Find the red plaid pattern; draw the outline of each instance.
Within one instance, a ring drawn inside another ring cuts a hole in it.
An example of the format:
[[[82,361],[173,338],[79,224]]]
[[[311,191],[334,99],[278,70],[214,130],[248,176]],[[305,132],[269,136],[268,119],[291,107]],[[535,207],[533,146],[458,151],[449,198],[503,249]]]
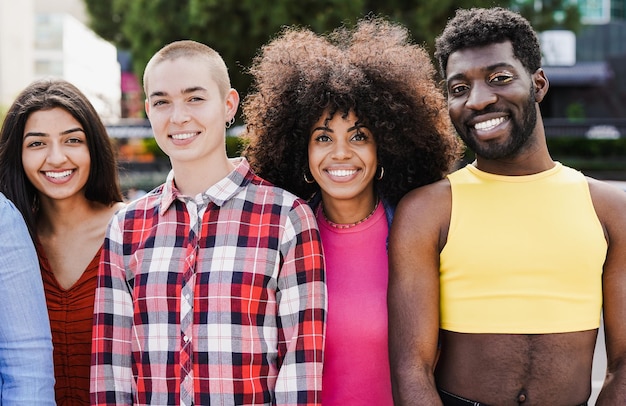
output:
[[[179,195],[170,174],[165,184],[120,211],[110,224],[102,254],[95,300],[91,378],[91,405],[181,405],[182,362],[190,365],[193,382],[193,400],[196,405],[221,404],[252,405],[320,405],[320,401],[326,306],[326,291],[321,244],[314,216],[305,202],[251,174],[246,159],[241,159],[235,171],[195,199]],[[181,303],[189,299],[193,306],[191,324],[186,328],[181,325]],[[189,360],[185,359],[185,337],[189,337]],[[193,269],[195,279],[185,276],[185,269]]]

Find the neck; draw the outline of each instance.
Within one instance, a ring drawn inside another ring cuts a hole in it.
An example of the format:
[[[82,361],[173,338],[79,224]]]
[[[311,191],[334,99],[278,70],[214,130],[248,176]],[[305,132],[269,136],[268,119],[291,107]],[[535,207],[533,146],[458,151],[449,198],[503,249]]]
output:
[[[346,200],[331,199],[323,196],[320,206],[324,216],[330,223],[338,225],[355,225],[363,221],[374,213],[379,201],[378,197],[373,194],[365,199],[357,199],[357,198]]]
[[[37,228],[39,232],[44,232],[53,233],[75,228],[76,226],[92,218],[96,212],[103,209],[105,206],[100,203],[87,200],[81,193],[72,198],[59,200],[46,197],[40,195],[40,204],[37,222]]]
[[[201,162],[193,163],[178,163],[172,162],[172,166],[176,187],[183,195],[192,197],[204,192],[228,175],[236,166],[225,156],[214,159],[206,159]]]

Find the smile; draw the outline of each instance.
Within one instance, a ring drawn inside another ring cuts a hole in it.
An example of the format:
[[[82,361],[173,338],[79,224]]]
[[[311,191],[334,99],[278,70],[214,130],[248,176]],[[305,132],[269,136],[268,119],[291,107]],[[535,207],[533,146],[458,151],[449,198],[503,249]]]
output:
[[[498,117],[500,118],[496,118],[480,122],[474,125],[475,130],[487,131],[492,129],[496,127],[505,121],[506,121],[506,117]]]
[[[351,170],[342,169],[338,170],[327,170],[327,171],[331,176],[340,177],[345,177],[353,175],[358,171],[356,170]]]
[[[191,138],[197,135],[196,131],[192,133],[188,133],[172,134],[171,137],[176,140],[183,140]]]
[[[61,179],[67,177],[71,175],[73,171],[71,170],[65,170],[67,171],[57,172],[44,172],[45,176],[56,179]]]

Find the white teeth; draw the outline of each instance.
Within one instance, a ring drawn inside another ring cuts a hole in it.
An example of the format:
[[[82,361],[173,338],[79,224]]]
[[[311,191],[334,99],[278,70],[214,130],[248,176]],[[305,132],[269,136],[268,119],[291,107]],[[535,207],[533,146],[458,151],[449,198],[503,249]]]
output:
[[[45,172],[45,175],[52,178],[59,179],[66,177],[72,174],[72,170],[65,170],[67,171],[59,172]]]
[[[505,117],[502,117],[498,118],[492,119],[475,124],[474,128],[478,130],[489,130],[496,127],[498,125],[505,121]]]
[[[171,135],[173,139],[180,140],[188,139],[196,135],[196,133],[184,133],[180,134],[173,134]]]
[[[354,170],[328,170],[328,173],[332,176],[340,177],[344,177],[352,175],[358,171]]]

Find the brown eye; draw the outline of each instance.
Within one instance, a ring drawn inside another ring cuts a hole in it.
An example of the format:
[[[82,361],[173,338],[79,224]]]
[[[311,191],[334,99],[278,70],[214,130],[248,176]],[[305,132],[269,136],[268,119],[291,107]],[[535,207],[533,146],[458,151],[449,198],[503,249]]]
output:
[[[362,132],[358,132],[351,138],[355,141],[363,141],[368,139],[367,135]]]
[[[322,134],[316,137],[315,136],[315,141],[320,142],[330,142],[331,140],[331,138],[326,134]]]
[[[450,94],[457,95],[469,89],[469,86],[468,86],[464,84],[458,84],[450,87],[449,92]]]
[[[505,73],[498,73],[493,75],[492,75],[490,79],[490,82],[502,84],[503,83],[507,83],[511,81],[515,77],[511,74]]]

